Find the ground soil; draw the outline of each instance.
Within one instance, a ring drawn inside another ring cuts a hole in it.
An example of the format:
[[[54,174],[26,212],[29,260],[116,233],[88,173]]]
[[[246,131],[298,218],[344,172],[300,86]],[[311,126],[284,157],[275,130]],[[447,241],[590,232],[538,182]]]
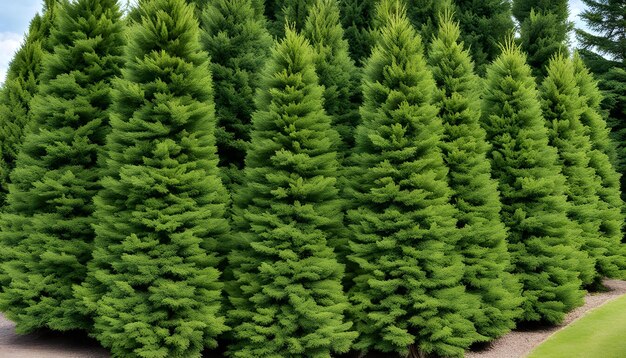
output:
[[[98,343],[81,333],[59,333],[47,331],[42,331],[26,335],[16,335],[14,329],[14,324],[0,314],[0,357],[5,358],[105,358],[109,356],[106,350],[100,347]],[[586,312],[622,295],[626,294],[626,281],[608,280],[604,282],[609,291],[594,293],[587,295],[585,305],[569,313],[562,325],[547,327],[527,327],[514,331],[507,335],[478,350],[466,353],[466,358],[517,358],[526,356],[531,350],[553,334],[568,324],[583,316]],[[211,357],[216,355],[205,354],[204,357]]]

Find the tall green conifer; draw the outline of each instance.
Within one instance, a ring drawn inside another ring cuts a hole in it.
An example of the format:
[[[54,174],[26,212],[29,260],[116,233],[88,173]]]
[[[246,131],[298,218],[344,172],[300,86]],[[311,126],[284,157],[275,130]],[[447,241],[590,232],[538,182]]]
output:
[[[360,80],[360,72],[356,67],[349,55],[349,46],[344,37],[344,32],[341,26],[339,10],[337,0],[317,0],[311,9],[302,34],[309,40],[315,51],[314,61],[319,82],[324,88],[324,108],[327,114],[332,118],[334,126],[341,136],[344,151],[352,148],[354,144],[354,130],[359,120],[358,108],[361,101]],[[343,156],[348,154],[344,152],[339,155]]]
[[[117,357],[199,357],[204,347],[216,347],[216,337],[226,329],[220,310],[221,284],[219,280],[217,249],[224,239],[228,226],[224,217],[228,196],[219,178],[214,132],[215,126],[211,79],[207,54],[201,51],[198,25],[191,7],[182,0],[153,0],[141,3],[141,23],[132,25],[126,55],[127,65],[120,80],[115,83],[113,114],[111,118],[112,131],[107,142],[107,177],[102,180],[103,189],[96,199],[96,239],[93,257],[85,284],[76,290],[87,312],[94,317],[93,335]]]
[[[500,219],[501,207],[497,182],[491,178],[491,166],[486,156],[489,149],[485,132],[480,125],[479,79],[474,73],[469,53],[459,41],[460,33],[458,25],[453,22],[451,13],[448,9],[441,15],[438,35],[430,46],[429,62],[438,88],[436,98],[444,128],[441,145],[445,161],[449,169],[449,183],[453,193],[451,201],[457,209],[457,226],[461,228],[461,237],[457,246],[463,256],[465,267],[463,281],[469,293],[478,297],[481,302],[480,308],[476,310],[472,319],[479,333],[489,338],[498,338],[514,327],[514,320],[520,313],[518,308],[521,303],[519,282],[508,272],[511,263],[506,243],[507,231]]]
[[[50,51],[50,33],[56,13],[55,9],[57,0],[46,0],[44,4],[42,15],[37,14],[30,23],[28,33],[24,43],[15,55],[9,66],[4,85],[0,93],[0,211],[4,206],[10,180],[9,175],[14,167],[18,152],[26,134],[30,129],[32,116],[30,106],[30,102],[37,92],[42,69],[42,60],[45,53]]]
[[[322,106],[323,87],[319,86],[313,60],[313,50],[304,38],[287,28],[286,38],[274,47],[257,100],[259,110],[253,118],[252,140],[246,161],[245,185],[236,195],[235,225],[244,240],[243,245],[230,256],[230,264],[234,269],[236,291],[230,297],[234,309],[229,312],[237,342],[229,348],[233,357],[328,357],[332,354],[347,352],[357,334],[350,331],[351,323],[345,321],[344,313],[349,305],[341,285],[343,270],[329,244],[342,224],[342,208],[337,188],[338,163],[336,149],[340,140]]]
[[[621,236],[616,224],[621,218],[621,210],[600,199],[599,191],[602,190],[602,182],[590,162],[592,149],[592,145],[586,129],[580,119],[586,109],[586,98],[580,94],[572,61],[561,56],[557,56],[550,61],[547,70],[548,75],[541,86],[542,105],[547,124],[550,142],[559,151],[559,157],[567,183],[566,193],[571,204],[569,214],[582,228],[582,234],[579,238],[582,249],[595,261],[594,285],[600,285],[604,276],[617,277],[621,268],[626,268],[626,258],[619,255]]]
[[[484,75],[486,66],[494,60],[500,53],[499,44],[503,43],[507,37],[514,31],[514,24],[511,18],[511,5],[509,0],[454,0],[456,18],[460,25],[461,31],[461,39],[469,50],[476,65],[477,72],[481,75]]]
[[[535,321],[560,322],[568,311],[582,304],[584,292],[580,288],[581,284],[579,262],[584,260],[574,241],[580,230],[566,215],[569,209],[565,192],[565,179],[559,170],[557,150],[549,145],[547,129],[542,114],[535,81],[520,49],[509,42],[500,57],[488,67],[484,93],[482,122],[492,148],[488,155],[492,165],[492,174],[499,182],[502,205],[502,219],[509,229],[508,246],[514,268],[513,272],[523,286],[523,321]]]
[[[423,57],[421,40],[399,6],[390,14],[381,14],[379,18],[388,20],[377,36],[378,42],[365,68],[364,87],[364,104],[361,109],[362,123],[357,129],[354,165],[349,175],[350,189],[348,193],[354,209],[348,211],[347,219],[351,233],[349,258],[355,267],[354,282],[349,294],[353,307],[352,312],[360,335],[355,348],[405,354],[411,349],[441,356],[462,356],[465,349],[476,340],[483,339],[467,317],[477,308],[477,301],[466,293],[461,281],[464,269],[461,256],[454,248],[461,236],[456,224],[456,211],[450,203],[452,193],[447,183],[447,171],[440,148],[443,126],[434,103],[435,83]],[[380,10],[394,8],[381,3]]]
[[[215,92],[216,115],[217,123],[216,137],[220,166],[227,168],[230,180],[236,180],[239,176],[238,171],[243,168],[247,145],[250,138],[251,117],[254,110],[254,96],[260,81],[260,73],[269,54],[272,39],[265,27],[266,23],[263,16],[256,13],[251,0],[217,0],[212,2],[203,10],[201,43],[211,58],[211,69]]]
[[[108,110],[111,104],[110,88],[112,79],[119,74],[122,65],[123,29],[120,19],[121,12],[115,0],[80,0],[64,4],[59,8],[58,21],[52,31],[53,54],[45,56],[40,92],[32,101],[32,113],[36,129],[27,136],[12,173],[7,212],[2,219],[1,239],[5,245],[14,245],[14,258],[1,267],[11,278],[0,297],[0,308],[16,323],[18,332],[29,332],[42,327],[60,330],[87,328],[88,321],[78,312],[72,286],[83,282],[91,255],[94,236],[92,214],[94,210],[92,199],[100,188],[99,180],[103,173],[100,159],[106,136],[109,132]]]
[[[569,12],[567,0],[514,0],[513,5],[513,13],[520,26],[520,46],[527,54],[527,62],[533,69],[533,75],[538,78],[543,78],[547,73],[547,66],[550,59],[557,54],[567,55],[567,44],[568,36],[573,27],[572,23],[568,21]]]

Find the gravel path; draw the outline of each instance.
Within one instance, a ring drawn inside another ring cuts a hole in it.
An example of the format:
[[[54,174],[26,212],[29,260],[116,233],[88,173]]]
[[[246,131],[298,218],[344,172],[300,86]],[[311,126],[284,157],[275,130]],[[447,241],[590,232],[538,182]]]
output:
[[[109,357],[107,351],[100,347],[98,343],[83,334],[77,333],[67,333],[63,334],[47,331],[43,331],[26,335],[16,335],[14,331],[14,323],[13,323],[0,314],[0,357],[5,358],[105,358]]]
[[[16,335],[14,331],[14,324],[0,314],[0,357],[6,358],[109,358],[107,351],[100,347],[97,342],[80,333],[63,334],[46,331],[25,335]],[[524,357],[535,347],[564,326],[583,316],[586,312],[622,295],[626,294],[626,281],[608,280],[604,283],[610,291],[587,295],[584,306],[578,308],[567,315],[563,324],[555,327],[545,327],[523,330],[517,330],[493,342],[486,349],[467,353],[465,358],[513,358]]]
[[[542,327],[523,330],[524,329],[516,330],[501,338],[491,343],[489,346],[482,350],[467,353],[465,358],[518,358],[523,357],[530,353],[534,348],[544,341],[550,336],[564,327],[581,317],[589,311],[623,295],[626,294],[626,281],[612,280],[606,280],[604,283],[609,290],[607,292],[593,293],[586,296],[584,305],[569,313],[562,324],[558,326]]]

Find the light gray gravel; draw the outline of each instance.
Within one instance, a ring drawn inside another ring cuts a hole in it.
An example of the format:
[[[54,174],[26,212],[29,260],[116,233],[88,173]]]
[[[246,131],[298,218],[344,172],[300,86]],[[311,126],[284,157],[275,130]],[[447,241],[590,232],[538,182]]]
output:
[[[569,313],[561,325],[535,329],[531,330],[516,330],[501,338],[491,343],[489,347],[481,351],[469,352],[466,354],[466,358],[519,358],[524,357],[530,353],[534,348],[544,341],[550,336],[572,322],[583,316],[589,311],[623,295],[626,294],[626,281],[614,280],[607,280],[603,283],[610,291],[590,294],[586,296],[584,305]]]

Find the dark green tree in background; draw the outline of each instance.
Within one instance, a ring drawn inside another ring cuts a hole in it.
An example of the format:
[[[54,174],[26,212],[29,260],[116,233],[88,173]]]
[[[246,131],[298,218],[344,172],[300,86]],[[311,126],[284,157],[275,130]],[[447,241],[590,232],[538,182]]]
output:
[[[215,125],[211,78],[207,54],[201,51],[198,25],[191,7],[182,0],[152,0],[142,4],[140,9],[142,22],[129,28],[129,44],[126,51],[127,62],[122,79],[116,81],[113,93],[112,131],[107,142],[107,176],[102,181],[103,188],[96,200],[96,242],[87,280],[76,291],[84,309],[95,319],[92,333],[115,357],[199,357],[204,347],[215,348],[217,336],[225,330],[224,317],[220,314],[221,286],[217,249],[225,239],[229,225],[224,217],[229,197],[220,180],[214,135]]]
[[[16,167],[12,173],[6,211],[2,218],[0,236],[3,245],[11,246],[13,257],[1,266],[11,279],[0,296],[0,309],[12,320],[17,322],[17,332],[28,332],[44,327],[62,331],[88,327],[89,321],[79,313],[72,286],[82,283],[85,277],[95,235],[92,227],[94,206],[92,200],[100,188],[99,180],[103,173],[101,157],[106,137],[110,130],[108,118],[111,101],[111,80],[120,74],[124,41],[120,10],[115,0],[80,0],[64,4],[58,10],[58,18],[52,32],[53,53],[44,58],[39,94],[31,101],[34,130],[28,134],[16,161]]]
[[[319,85],[313,61],[313,50],[306,40],[288,27],[285,38],[274,47],[257,100],[258,109],[253,118],[252,140],[246,161],[245,184],[236,194],[234,225],[244,242],[230,255],[230,264],[233,268],[236,288],[229,297],[234,308],[229,312],[235,343],[229,348],[233,357],[328,357],[332,354],[348,352],[357,333],[351,331],[351,324],[343,316],[349,305],[341,284],[343,269],[329,244],[342,226],[342,206],[336,186],[339,167],[336,150],[340,142],[339,134],[331,127],[331,118],[325,114],[322,104],[323,88]]]
[[[621,235],[606,237],[603,233],[602,225],[606,218],[620,218],[620,208],[611,208],[599,198],[598,191],[601,187],[601,182],[594,169],[590,165],[591,141],[580,119],[584,110],[585,98],[581,97],[578,90],[572,61],[560,55],[553,58],[547,66],[547,75],[541,87],[542,107],[548,130],[550,144],[558,150],[560,164],[566,179],[566,192],[570,206],[568,214],[582,229],[581,235],[577,237],[581,247],[595,263],[592,276],[593,282],[586,281],[586,275],[582,277],[584,285],[592,283],[594,287],[600,287],[605,276],[616,277],[620,268],[619,260],[626,262],[626,258],[619,257],[618,252],[621,241]]]
[[[337,0],[317,0],[311,9],[310,14],[303,31],[303,34],[315,49],[314,62],[320,85],[324,86],[324,109],[333,121],[333,125],[340,135],[343,143],[341,157],[346,156],[350,148],[354,147],[354,131],[359,121],[358,107],[361,101],[360,76],[360,71],[355,65],[349,54],[349,46],[344,37],[344,32],[341,26],[339,9]]]
[[[581,15],[582,20],[587,24],[591,32],[580,29],[575,29],[580,48],[580,55],[590,70],[599,80],[599,87],[603,93],[602,108],[608,112],[608,123],[612,130],[612,135],[617,146],[618,159],[617,168],[622,175],[622,194],[626,185],[626,177],[622,174],[626,172],[626,113],[626,27],[624,23],[624,14],[625,10],[623,2],[611,0],[582,0],[587,8]]]
[[[514,25],[511,17],[511,5],[509,0],[454,0],[455,8],[455,18],[459,23],[461,31],[461,39],[469,50],[475,63],[477,73],[481,76],[485,74],[486,66],[494,60],[501,52],[499,45],[504,42],[514,29]]]
[[[243,168],[247,145],[250,139],[251,117],[255,109],[254,97],[260,81],[260,73],[268,56],[273,41],[266,28],[266,24],[263,16],[256,13],[251,0],[217,0],[211,2],[204,10],[201,23],[202,27],[201,44],[210,56],[214,87],[217,125],[216,134],[217,148],[221,166],[226,168],[229,182],[236,181],[240,176],[239,171]]]
[[[9,66],[3,88],[0,91],[0,212],[4,206],[10,180],[9,174],[13,170],[19,149],[31,126],[32,119],[30,102],[37,92],[42,69],[42,61],[44,54],[51,51],[50,40],[50,33],[56,13],[55,9],[57,0],[45,0],[42,15],[37,14],[32,20],[24,43],[17,52]]]
[[[514,268],[513,272],[523,286],[523,320],[559,323],[567,312],[583,303],[584,292],[580,289],[581,285],[579,262],[589,260],[578,248],[575,239],[580,231],[575,223],[567,217],[569,207],[565,193],[565,179],[558,164],[557,150],[549,145],[547,128],[542,113],[535,81],[520,49],[509,42],[503,50],[503,54],[488,68],[483,98],[482,122],[492,148],[488,155],[491,162],[493,177],[498,180],[502,204],[502,218],[509,231],[508,246]]]
[[[459,25],[452,21],[452,12],[448,9],[441,14],[438,34],[430,46],[429,61],[438,90],[435,97],[444,126],[441,146],[445,162],[449,169],[449,184],[453,192],[451,201],[456,208],[457,225],[461,230],[461,238],[456,246],[463,256],[465,267],[463,281],[468,292],[478,298],[481,304],[471,318],[480,334],[491,339],[504,335],[515,326],[514,321],[520,313],[519,306],[521,302],[519,282],[508,272],[511,264],[506,242],[507,231],[500,219],[501,206],[497,182],[491,178],[491,166],[486,156],[489,149],[485,132],[480,125],[480,80],[474,73],[470,54],[459,41],[460,35]]]
[[[520,26],[520,46],[527,55],[527,62],[533,69],[533,75],[540,80],[547,74],[547,66],[550,59],[557,54],[566,55],[568,51],[567,42],[569,33],[573,28],[573,24],[568,21],[569,12],[567,0],[514,0],[513,5],[513,13]]]
[[[394,13],[379,16],[388,20],[377,36],[378,42],[365,68],[364,87],[364,104],[361,109],[362,123],[357,129],[354,163],[348,178],[352,186],[348,193],[354,209],[348,211],[347,220],[351,234],[349,259],[356,270],[350,274],[355,279],[349,294],[353,306],[352,313],[360,335],[354,348],[366,351],[373,350],[405,354],[410,350],[442,356],[462,356],[465,349],[475,341],[483,339],[468,318],[478,305],[477,300],[467,294],[461,281],[464,271],[461,255],[454,249],[461,235],[456,226],[456,210],[450,203],[452,193],[447,183],[447,171],[440,148],[443,126],[434,103],[435,83],[422,54],[421,40],[402,10],[395,7]],[[380,9],[392,8],[381,3]]]

